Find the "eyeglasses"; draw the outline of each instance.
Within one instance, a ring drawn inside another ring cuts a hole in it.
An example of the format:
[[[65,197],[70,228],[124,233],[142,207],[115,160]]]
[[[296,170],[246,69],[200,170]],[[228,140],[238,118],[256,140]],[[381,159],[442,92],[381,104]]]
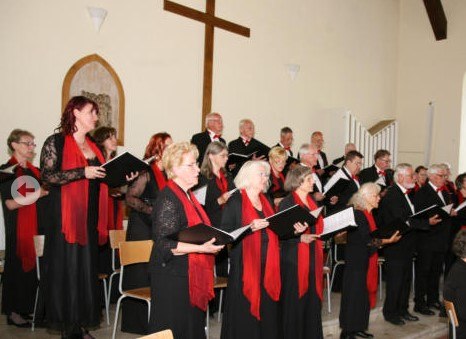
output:
[[[21,141],[17,142],[17,143],[25,145],[28,147],[34,147],[38,146],[33,142],[30,142]]]

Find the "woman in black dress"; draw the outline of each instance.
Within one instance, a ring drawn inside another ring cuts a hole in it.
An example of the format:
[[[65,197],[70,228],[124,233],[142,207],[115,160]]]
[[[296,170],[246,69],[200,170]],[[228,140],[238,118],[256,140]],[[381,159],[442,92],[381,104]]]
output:
[[[151,215],[154,203],[158,194],[166,185],[166,179],[162,162],[162,158],[164,151],[168,145],[172,144],[172,138],[167,132],[160,132],[152,136],[145,150],[144,159],[153,159],[150,163],[151,169],[140,174],[128,187],[126,195],[126,205],[131,208],[128,221],[127,235],[126,239],[129,241],[148,240],[152,238],[151,227]],[[146,334],[148,330],[147,313],[147,305],[144,301],[127,298],[122,302],[122,320],[121,331],[140,334]],[[131,289],[148,286],[150,284],[149,279],[148,264],[136,264],[127,268],[124,276],[123,289]]]
[[[198,183],[199,168],[196,163],[198,152],[196,147],[188,142],[180,142],[169,146],[166,150],[163,159],[163,164],[169,179],[165,188],[159,193],[152,212],[154,246],[152,251],[150,263],[151,279],[151,312],[150,331],[154,332],[168,329],[172,330],[175,338],[179,339],[188,338],[196,339],[205,338],[205,313],[208,303],[214,296],[213,286],[214,280],[213,270],[214,262],[214,254],[221,250],[224,246],[213,245],[215,238],[201,245],[197,245],[171,240],[168,236],[189,227],[202,223],[210,226],[210,220],[190,189]]]
[[[374,183],[366,183],[354,194],[349,203],[354,205],[355,221],[358,227],[353,228],[347,232],[347,243],[345,251],[345,262],[340,313],[339,318],[342,330],[340,338],[353,338],[357,337],[370,338],[374,336],[368,332],[370,309],[374,308],[376,303],[378,269],[377,264],[377,249],[386,244],[397,242],[401,237],[398,231],[394,233],[390,239],[378,239],[371,236],[377,228],[371,210],[377,208],[380,200],[380,186]]]
[[[281,288],[279,243],[277,235],[267,228],[268,223],[264,218],[274,214],[273,205],[264,193],[267,192],[270,166],[266,161],[248,161],[243,165],[234,181],[239,191],[234,193],[230,198],[223,212],[221,229],[230,232],[246,225],[251,225],[251,232],[233,244],[230,256],[230,270],[226,295],[226,302],[222,325],[221,338],[225,339],[232,338],[265,338],[270,339],[282,337],[282,330],[280,318],[278,312],[278,304]]]
[[[97,145],[89,138],[88,133],[95,128],[98,117],[98,107],[95,102],[82,96],[71,98],[62,115],[58,133],[48,137],[44,144],[41,154],[42,181],[50,187],[50,202],[48,212],[48,231],[45,238],[44,256],[48,265],[45,277],[45,307],[48,327],[62,332],[62,336],[68,338],[93,338],[86,330],[99,326],[101,313],[99,298],[97,263],[98,245],[103,245],[108,239],[107,223],[108,217],[108,187],[97,180],[105,177],[105,171],[99,166],[106,161]]]
[[[198,188],[207,185],[206,192],[206,196],[204,208],[213,226],[219,227],[222,219],[222,212],[230,196],[230,191],[235,188],[231,175],[225,170],[225,166],[228,159],[228,151],[227,147],[223,142],[215,141],[208,145],[201,167]],[[217,276],[228,277],[228,255],[226,247],[216,257],[216,270]]]
[[[295,236],[289,239],[281,241],[281,265],[282,281],[281,310],[284,333],[284,338],[294,339],[315,338],[319,339],[323,337],[321,313],[321,306],[323,286],[323,251],[322,242],[317,238],[323,230],[323,219],[320,215],[314,225],[300,224],[295,225]],[[281,201],[279,210],[283,210],[297,204],[309,211],[319,208],[311,195],[314,185],[314,181],[311,168],[299,166],[288,172],[284,188],[291,193]]]
[[[456,329],[457,338],[466,338],[466,230],[460,230],[456,236],[453,245],[453,251],[458,257],[456,261],[451,268],[447,277],[446,278],[444,288],[444,299],[453,303],[457,314],[459,325]]]
[[[12,155],[8,162],[0,167],[4,170],[15,165],[13,174],[9,175],[2,173],[1,195],[5,226],[5,262],[2,280],[3,287],[2,294],[2,313],[7,314],[7,324],[19,327],[31,327],[30,323],[26,319],[33,311],[37,282],[35,256],[33,237],[39,233],[39,220],[38,215],[41,211],[40,200],[36,202],[37,199],[49,193],[42,188],[34,194],[34,198],[28,202],[27,196],[13,195],[12,186],[16,179],[24,175],[32,177],[39,182],[40,178],[39,170],[31,164],[35,148],[34,137],[30,132],[16,128],[10,134],[7,140],[9,150]],[[21,184],[17,181],[17,192],[21,193]]]
[[[268,193],[273,200],[275,206],[279,206],[280,202],[287,194],[284,187],[285,181],[285,177],[283,171],[286,165],[288,157],[286,150],[280,146],[276,146],[269,151],[268,158],[271,169],[270,174],[270,186],[268,190]]]

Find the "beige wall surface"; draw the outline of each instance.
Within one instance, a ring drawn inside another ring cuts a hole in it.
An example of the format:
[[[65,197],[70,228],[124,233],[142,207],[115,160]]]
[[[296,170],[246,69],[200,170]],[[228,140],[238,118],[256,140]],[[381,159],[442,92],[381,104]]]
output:
[[[407,139],[405,126],[411,126],[412,115],[423,113],[425,101],[436,99],[442,111],[452,116],[457,113],[459,105],[452,100],[460,97],[452,80],[455,67],[451,65],[442,74],[420,75],[429,63],[423,59],[415,58],[416,50],[407,50],[417,31],[422,31],[419,47],[427,51],[434,48],[429,29],[419,24],[426,20],[424,10],[418,19],[412,12],[418,9],[414,1],[402,1],[402,31],[402,51],[398,52],[400,5],[398,0],[223,0],[216,3],[216,12],[218,16],[252,28],[250,39],[219,30],[215,30],[213,109],[223,113],[226,127],[224,135],[228,141],[237,137],[237,122],[245,116],[256,121],[257,138],[270,145],[277,141],[279,129],[286,124],[295,130],[295,150],[308,139],[314,129],[324,130],[330,158],[341,154],[344,139],[341,133],[334,133],[322,115],[349,110],[368,127],[382,119],[396,116],[397,75],[404,78],[399,87],[399,104],[402,137],[401,150],[420,149],[422,145]],[[185,140],[200,129],[204,28],[202,24],[164,11],[162,0],[119,1],[1,0],[0,5],[0,141],[3,145],[0,160],[6,161],[6,137],[13,128],[23,128],[32,131],[40,148],[46,137],[51,134],[59,122],[62,84],[66,73],[75,62],[85,56],[96,53],[110,63],[121,79],[126,98],[125,147],[140,156],[151,134],[164,130],[170,132],[175,140]],[[88,15],[86,6],[105,7],[109,12],[100,32],[96,32]],[[285,64],[299,64],[300,70],[295,80],[290,80]],[[204,0],[176,0],[182,4],[204,10]],[[445,52],[439,51],[429,56],[439,69]],[[443,130],[448,121],[439,121],[438,138],[450,133]],[[443,97],[431,98],[445,87],[451,91]],[[411,16],[415,17],[414,28],[407,27]],[[398,57],[402,59],[402,69],[397,73]],[[419,83],[431,91],[417,91]],[[428,80],[434,76],[437,83],[428,85]],[[404,97],[413,91],[413,102]],[[444,60],[450,63],[464,64],[458,60]],[[411,76],[411,63],[415,64],[415,73]],[[453,157],[454,149],[446,155]],[[334,123],[343,124],[337,117]]]
[[[463,79],[466,68],[466,19],[466,2],[462,0],[442,0],[443,5],[448,22],[448,39],[440,41],[436,41],[422,1],[415,1],[409,0],[400,2],[400,24],[398,84],[396,117],[400,124],[399,161],[407,161],[417,164],[423,164],[427,133],[426,128],[426,119],[429,101],[433,103],[434,109],[434,120],[432,138],[432,150],[429,158],[432,163],[445,161],[451,163],[453,175],[466,170],[466,168],[458,168],[463,83]]]

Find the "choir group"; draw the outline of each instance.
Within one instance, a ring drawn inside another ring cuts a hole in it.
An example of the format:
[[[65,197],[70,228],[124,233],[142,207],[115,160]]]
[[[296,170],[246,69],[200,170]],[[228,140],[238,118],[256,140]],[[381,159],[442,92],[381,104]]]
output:
[[[132,300],[123,302],[121,331],[142,334],[171,329],[175,338],[205,338],[206,309],[215,310],[220,307],[214,289],[214,276],[228,277],[221,332],[221,338],[323,338],[321,312],[324,275],[322,269],[336,247],[344,262],[342,278],[333,285],[342,292],[340,314],[341,338],[369,338],[369,315],[381,284],[378,280],[379,255],[384,257],[385,297],[383,316],[387,322],[400,327],[420,319],[409,310],[410,287],[413,279],[412,266],[415,261],[414,312],[425,316],[444,315],[441,293],[455,305],[460,323],[458,337],[466,337],[466,214],[462,208],[466,198],[466,174],[459,175],[453,184],[449,179],[450,173],[448,164],[413,167],[405,162],[391,167],[391,154],[385,150],[375,152],[373,166],[362,170],[363,156],[351,142],[345,146],[344,154],[330,165],[323,149],[324,137],[321,132],[313,132],[309,143],[301,146],[296,158],[292,152],[293,132],[288,126],[281,129],[279,142],[271,148],[255,139],[255,124],[249,119],[240,120],[238,138],[228,143],[222,138],[223,122],[220,113],[207,114],[204,132],[192,136],[191,142],[174,142],[167,132],[152,135],[145,150],[144,159],[150,159],[148,170],[127,174],[127,188],[109,188],[105,183],[106,172],[101,165],[116,156],[116,130],[110,127],[96,127],[99,117],[99,105],[87,98],[77,95],[67,104],[56,132],[45,140],[40,155],[40,170],[31,164],[36,148],[33,133],[18,129],[12,131],[7,141],[11,158],[2,168],[0,188],[5,221],[6,245],[5,268],[3,277],[2,310],[11,326],[30,328],[37,285],[41,284],[35,324],[61,334],[62,338],[93,338],[91,333],[101,322],[103,300],[97,274],[111,272],[111,253],[108,240],[108,230],[122,229],[126,204],[129,212],[126,241],[153,239],[153,248],[149,264],[137,264],[125,270],[124,288],[151,287],[151,314],[148,322],[146,303]],[[327,216],[353,205],[356,227],[338,233],[328,242],[320,238],[325,226],[322,214],[312,221],[295,222],[288,237],[279,237],[270,227],[266,218],[297,204],[310,212],[323,206]],[[249,230],[229,245],[219,245],[214,238],[200,244],[174,241],[173,234],[201,223],[231,232],[249,224]],[[26,174],[41,183],[37,201],[24,206],[15,199],[15,179]],[[44,254],[40,264],[41,280],[37,280],[33,236],[45,234]],[[195,190],[204,187],[206,197],[199,202]],[[338,177],[346,183],[337,190]]]

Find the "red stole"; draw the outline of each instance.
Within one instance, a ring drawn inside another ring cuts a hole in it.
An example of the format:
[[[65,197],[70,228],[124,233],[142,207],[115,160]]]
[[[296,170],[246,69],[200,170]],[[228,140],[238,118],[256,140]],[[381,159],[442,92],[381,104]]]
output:
[[[285,178],[282,172],[278,172],[279,176],[277,178],[274,174],[272,170],[271,172],[272,180],[272,192],[276,192],[282,189],[282,186],[280,186],[280,180],[283,184],[285,182]]]
[[[65,184],[61,188],[62,222],[62,229],[66,242],[73,244],[77,243],[82,246],[87,244],[88,193],[89,187],[89,180],[85,178]],[[64,143],[62,169],[64,171],[88,166],[88,162],[81,151],[72,135],[66,135]],[[108,237],[108,185],[101,183],[99,191],[98,220],[97,228],[99,237],[99,245],[105,244]],[[86,141],[102,165],[105,160],[99,148],[86,136]]]
[[[216,184],[219,189],[220,190],[222,195],[228,191],[228,182],[222,169],[219,172],[219,177],[215,176],[216,180]]]
[[[23,271],[28,272],[35,268],[36,264],[35,259],[35,250],[33,237],[38,234],[37,212],[36,203],[25,205],[17,209],[16,241],[16,254],[21,261]],[[40,171],[29,162],[26,162],[27,168],[32,171],[36,179],[40,179]],[[15,172],[17,178],[25,174],[24,170],[21,166],[17,166]],[[13,155],[8,162],[9,165],[14,165],[18,163],[17,159]]]
[[[159,190],[161,190],[165,187],[167,183],[166,179],[164,175],[157,165],[155,161],[154,161],[151,166],[156,182]]]
[[[374,308],[376,304],[377,293],[378,281],[378,253],[374,252],[369,258],[369,262],[367,275],[366,280],[369,297],[370,309]],[[369,229],[371,233],[377,229],[375,221],[371,212],[364,210],[363,212],[369,224]]]
[[[243,294],[250,303],[250,312],[256,319],[260,320],[261,275],[261,236],[263,231],[267,232],[268,240],[264,279],[264,287],[271,299],[275,301],[279,300],[281,287],[280,266],[279,246],[278,237],[274,232],[267,228],[264,230],[256,231],[244,238],[242,242],[243,248]],[[261,219],[251,202],[245,190],[241,190],[242,200],[242,225],[248,225],[255,219]],[[274,210],[263,193],[260,193],[259,197],[262,205],[262,211],[266,217],[274,214]]]
[[[298,245],[298,284],[299,296],[300,298],[307,292],[309,283],[309,272],[311,263],[310,262],[310,244],[299,242]],[[323,251],[322,242],[319,240],[315,240],[315,249],[314,266],[316,293],[322,301],[323,291]],[[323,219],[320,214],[316,222],[316,234],[321,234],[323,231]],[[318,208],[316,204],[308,193],[306,200],[311,210],[314,210]],[[292,192],[295,203],[307,209],[307,208],[296,192]],[[304,233],[306,234],[310,234],[309,227]]]
[[[189,292],[191,305],[197,307],[206,312],[209,300],[214,299],[214,273],[213,268],[215,260],[213,254],[189,253],[188,259]],[[203,223],[210,226],[210,221],[207,215],[195,197],[193,193],[189,191],[190,200],[184,191],[173,181],[169,180],[167,185],[174,193],[183,205],[184,210],[188,223],[188,227],[194,226],[198,224]]]

